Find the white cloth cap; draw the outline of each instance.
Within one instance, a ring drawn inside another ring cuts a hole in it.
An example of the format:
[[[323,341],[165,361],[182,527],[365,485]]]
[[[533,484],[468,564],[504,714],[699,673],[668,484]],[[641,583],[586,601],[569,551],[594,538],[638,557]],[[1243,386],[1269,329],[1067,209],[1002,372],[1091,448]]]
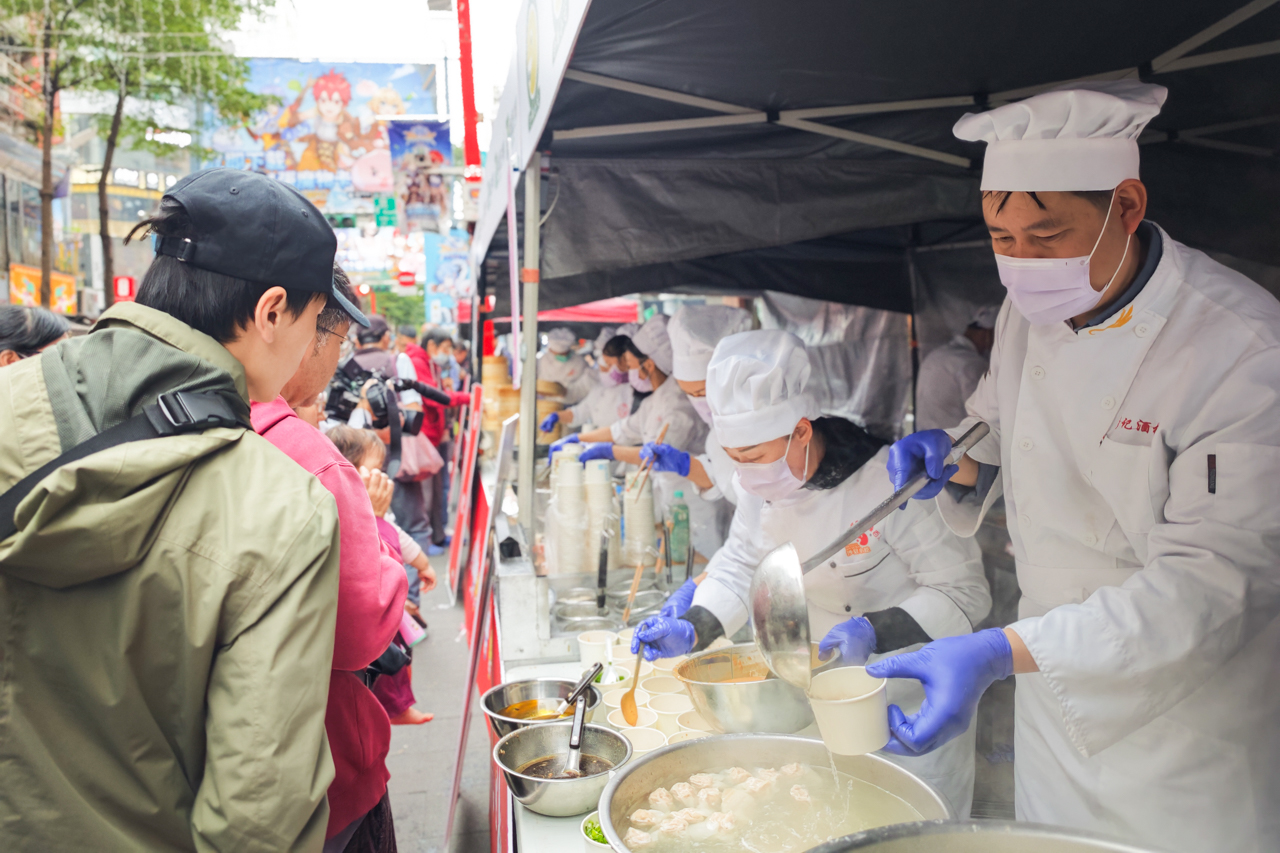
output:
[[[559,327],[548,331],[548,342],[547,347],[550,352],[558,354],[563,354],[569,352],[576,344],[578,339],[574,333],[568,329],[563,327]]]
[[[981,113],[968,113],[955,124],[953,133],[962,140],[987,142],[981,191],[1085,191],[1112,190],[1124,180],[1139,177],[1139,153],[1137,139],[1148,122],[1159,113],[1167,95],[1167,88],[1130,79],[1071,84],[1071,88],[1049,91]]]
[[[751,329],[751,315],[743,309],[725,305],[686,305],[681,306],[671,318],[668,328],[673,354],[673,377],[682,381],[698,381],[706,379],[708,365],[715,347],[722,338]]]
[[[976,307],[972,310],[970,325],[989,330],[995,328],[996,322],[1000,309],[1000,305],[985,305]]]
[[[716,347],[707,370],[707,398],[713,414],[715,437],[720,446],[731,448],[752,446],[790,434],[801,418],[815,419],[821,415],[817,400],[807,387],[812,368],[804,344],[795,334],[781,330],[756,330],[725,337]]]
[[[640,328],[638,324],[634,323],[625,323],[616,328],[615,336],[625,336],[631,338],[633,338]]]
[[[667,376],[672,376],[672,347],[667,327],[668,319],[666,315],[659,313],[646,322],[631,338],[635,348],[646,355]]]
[[[604,326],[593,343],[593,353],[598,359],[602,354],[603,347],[617,334],[613,326]]]

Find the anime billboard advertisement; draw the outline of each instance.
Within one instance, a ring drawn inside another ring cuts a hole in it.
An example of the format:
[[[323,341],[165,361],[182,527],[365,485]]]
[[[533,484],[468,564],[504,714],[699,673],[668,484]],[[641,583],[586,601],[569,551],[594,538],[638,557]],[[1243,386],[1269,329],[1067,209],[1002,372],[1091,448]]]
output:
[[[438,172],[438,167],[451,164],[452,153],[448,120],[392,120],[388,129],[391,164],[401,228],[407,231],[438,231],[450,222],[449,199],[450,181]]]
[[[373,197],[394,192],[387,116],[436,113],[434,65],[302,62],[288,59],[260,58],[250,60],[250,90],[275,96],[280,100],[255,117],[248,127],[223,127],[214,133],[210,146],[218,153],[209,166],[226,166],[262,172],[296,187],[326,213],[373,213]]]

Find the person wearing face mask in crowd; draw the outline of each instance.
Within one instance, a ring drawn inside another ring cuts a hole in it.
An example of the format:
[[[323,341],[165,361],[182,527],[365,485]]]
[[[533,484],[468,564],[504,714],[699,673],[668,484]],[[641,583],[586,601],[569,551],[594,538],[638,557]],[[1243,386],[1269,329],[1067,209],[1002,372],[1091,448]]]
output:
[[[613,327],[604,327],[595,341],[594,352],[598,374],[598,381],[581,401],[561,412],[551,412],[541,421],[540,428],[543,432],[551,432],[558,422],[566,426],[577,425],[585,428],[608,427],[630,414],[633,392],[627,380],[627,373],[619,367],[619,356],[623,347],[615,348],[612,357],[605,352],[606,345],[618,335]]]
[[[698,586],[691,607],[681,618],[650,617],[636,630],[633,647],[648,659],[681,655],[704,648],[717,638],[735,632],[748,621],[748,593],[755,568],[770,551],[787,542],[793,543],[802,561],[822,549],[893,491],[884,467],[889,447],[848,420],[821,416],[810,383],[809,357],[799,337],[778,329],[734,334],[718,343],[707,369],[706,391],[712,412],[715,438],[734,462],[739,501],[727,542],[710,561],[707,578]],[[915,501],[850,544],[840,555],[804,576],[811,635],[822,638],[820,649],[825,659],[837,652],[845,665],[859,665],[914,649],[936,638],[967,634],[989,611],[991,600],[977,544],[949,532],[934,506]],[[968,816],[972,798],[975,736],[972,730],[943,749],[924,757],[888,757],[938,788],[958,815]],[[924,696],[918,683],[893,680],[888,686],[890,702],[916,709]]]
[[[1280,497],[1280,303],[1258,285],[1179,242],[1145,218],[1147,195],[1139,176],[1138,136],[1164,103],[1165,88],[1130,80],[1053,91],[959,120],[957,137],[988,142],[980,189],[999,272],[1009,296],[997,322],[990,370],[966,404],[969,417],[953,430],[916,433],[893,446],[888,467],[896,483],[923,469],[933,480],[916,498],[933,498],[952,529],[968,536],[1003,491],[1021,591],[1018,621],[1007,627],[949,639],[873,667],[875,675],[923,681],[929,705],[917,715],[890,714],[894,742],[902,752],[927,753],[968,726],[979,698],[992,681],[1016,674],[1015,802],[1018,818],[1105,833],[1169,851],[1237,853],[1280,850],[1280,694],[1274,677],[1280,654]],[[951,436],[982,420],[992,432],[953,467],[942,462]]]
[[[633,465],[640,465],[642,444],[656,441],[666,425],[664,441],[678,447],[702,447],[708,433],[708,426],[698,415],[680,386],[671,378],[673,356],[666,315],[658,314],[644,324],[635,334],[625,355],[629,384],[639,393],[648,393],[634,413],[606,428],[599,428],[562,439],[550,446],[553,454],[562,444],[581,441],[594,443],[579,456],[583,462],[599,458],[614,459]],[[681,491],[689,509],[691,541],[695,550],[710,555],[722,545],[724,533],[723,512],[718,502],[701,499],[689,479],[672,472],[652,474],[656,517],[664,518],[677,490]]]
[[[596,382],[598,371],[593,370],[582,356],[573,351],[578,341],[576,336],[567,328],[560,327],[549,330],[547,348],[538,354],[537,379],[559,383],[565,390],[563,402],[569,407],[584,399]]]

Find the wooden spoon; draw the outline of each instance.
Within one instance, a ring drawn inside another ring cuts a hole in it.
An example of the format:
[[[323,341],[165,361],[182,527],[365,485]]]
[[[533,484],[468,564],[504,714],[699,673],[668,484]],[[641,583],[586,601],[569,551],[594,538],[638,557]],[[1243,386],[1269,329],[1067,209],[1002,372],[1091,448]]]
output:
[[[633,682],[631,687],[623,696],[621,700],[621,708],[623,717],[629,726],[635,726],[638,721],[638,709],[635,697],[635,692],[638,685],[641,666],[643,659],[643,642],[636,655],[636,663],[633,675]]]

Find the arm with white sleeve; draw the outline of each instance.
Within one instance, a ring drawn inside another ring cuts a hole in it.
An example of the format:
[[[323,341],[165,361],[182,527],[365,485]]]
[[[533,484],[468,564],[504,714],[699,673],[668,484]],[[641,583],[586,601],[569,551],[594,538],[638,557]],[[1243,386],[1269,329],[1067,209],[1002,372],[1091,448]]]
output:
[[[698,648],[702,648],[721,635],[730,636],[746,624],[749,614],[748,600],[751,581],[757,567],[768,551],[761,539],[760,512],[764,502],[759,497],[739,491],[739,500],[725,544],[711,557],[707,567],[707,577],[698,587],[689,610],[684,617],[699,627]]]

